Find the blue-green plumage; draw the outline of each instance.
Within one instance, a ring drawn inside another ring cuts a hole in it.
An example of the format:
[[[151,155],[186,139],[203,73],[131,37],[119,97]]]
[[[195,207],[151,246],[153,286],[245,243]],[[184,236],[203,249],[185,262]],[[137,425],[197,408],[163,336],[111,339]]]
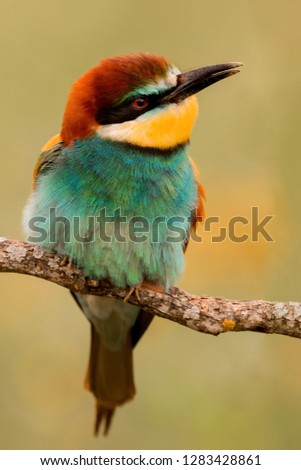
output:
[[[55,162],[40,173],[34,198],[35,215],[45,217],[47,222],[41,225],[47,229],[48,237],[40,243],[46,247],[68,255],[78,265],[82,267],[86,275],[97,278],[108,278],[117,286],[136,286],[145,278],[168,287],[178,280],[184,269],[183,247],[190,231],[190,216],[196,206],[197,194],[197,187],[192,167],[187,154],[187,145],[180,146],[171,151],[150,150],[102,139],[97,135],[73,142],[73,146],[63,147]],[[140,217],[135,226],[141,228],[141,233],[132,233],[134,221],[130,222],[132,217]],[[62,220],[57,217],[66,217],[65,228],[70,224],[70,232],[64,233]],[[53,227],[49,227],[49,209],[53,208],[52,217]],[[107,221],[104,229],[105,217],[115,217],[115,224]],[[117,227],[116,220],[120,216],[126,218]],[[79,237],[86,238],[86,241],[79,241]],[[137,241],[141,236],[144,241]]]

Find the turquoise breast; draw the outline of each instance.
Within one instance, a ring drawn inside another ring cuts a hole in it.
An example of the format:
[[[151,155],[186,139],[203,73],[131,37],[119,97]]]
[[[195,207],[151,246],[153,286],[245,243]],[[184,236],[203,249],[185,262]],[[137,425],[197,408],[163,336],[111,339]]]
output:
[[[184,270],[183,247],[189,235],[191,213],[196,206],[197,196],[197,186],[192,167],[189,160],[186,146],[181,146],[171,151],[157,152],[152,149],[145,149],[101,139],[96,135],[80,141],[75,141],[71,147],[65,147],[50,169],[39,177],[38,184],[31,205],[31,217],[41,217],[35,226],[43,227],[44,231],[40,239],[32,240],[50,249],[67,255],[72,258],[74,263],[81,267],[87,276],[100,279],[107,278],[115,285],[121,287],[138,285],[144,278],[162,284],[167,288],[179,280]]]

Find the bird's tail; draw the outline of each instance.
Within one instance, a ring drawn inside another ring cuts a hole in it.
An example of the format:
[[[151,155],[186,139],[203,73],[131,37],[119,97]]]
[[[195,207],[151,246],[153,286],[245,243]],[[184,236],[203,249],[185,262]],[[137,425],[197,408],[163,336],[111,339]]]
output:
[[[116,406],[121,405],[133,398],[135,394],[135,388],[133,374],[133,362],[130,330],[127,331],[120,347],[113,349],[106,344],[96,327],[91,322],[91,342],[89,363],[85,383],[85,387],[93,393],[96,399],[96,408],[95,433],[96,435],[103,420],[104,422],[104,435],[108,432]],[[116,330],[124,328],[124,325],[118,325],[118,318],[112,318],[108,321],[108,328],[110,326]]]
[[[97,434],[103,421],[104,424],[104,434],[108,433],[114,412],[116,407],[132,399],[135,394],[135,388],[133,374],[133,359],[132,354],[133,342],[132,337],[135,325],[139,312],[139,308],[109,297],[101,297],[90,295],[74,294],[76,300],[91,324],[91,343],[89,363],[85,384],[86,388],[92,392],[96,399],[96,409],[95,434]]]

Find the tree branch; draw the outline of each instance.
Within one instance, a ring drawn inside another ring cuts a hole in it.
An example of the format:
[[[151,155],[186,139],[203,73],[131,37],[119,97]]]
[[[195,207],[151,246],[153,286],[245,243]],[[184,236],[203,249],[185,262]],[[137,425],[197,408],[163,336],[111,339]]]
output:
[[[252,331],[268,333],[274,333],[301,338],[301,303],[293,302],[272,302],[257,300],[241,301],[210,297],[201,297],[187,293],[175,287],[171,288],[168,293],[159,292],[152,289],[142,287],[139,291],[140,303],[134,294],[128,299],[129,303],[142,306],[143,310],[157,316],[168,319],[200,332],[216,335],[230,331]],[[99,281],[85,278],[80,268],[67,266],[63,257],[32,244],[0,238],[0,272],[8,272],[32,275],[53,282],[74,292],[111,296],[123,300],[129,290],[114,288],[107,280]]]

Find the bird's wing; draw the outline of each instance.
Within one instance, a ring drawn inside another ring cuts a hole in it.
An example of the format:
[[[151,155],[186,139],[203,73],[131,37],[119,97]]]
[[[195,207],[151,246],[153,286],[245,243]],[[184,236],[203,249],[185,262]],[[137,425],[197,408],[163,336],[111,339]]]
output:
[[[193,218],[192,216],[191,226],[192,230],[195,230],[197,222],[201,222],[204,220],[205,214],[204,201],[206,200],[206,196],[204,188],[200,180],[200,178],[199,171],[197,166],[191,157],[190,156],[190,161],[193,168],[194,173],[197,184],[197,195],[198,193],[197,203],[195,209],[195,213]]]
[[[36,186],[37,180],[41,174],[45,174],[48,170],[52,168],[55,163],[60,157],[61,153],[65,146],[61,139],[59,134],[50,139],[42,149],[34,169],[33,177],[34,183],[34,187]]]
[[[195,179],[197,184],[197,200],[196,205],[191,214],[191,230],[196,232],[197,222],[203,222],[205,217],[205,213],[204,202],[206,198],[204,187],[200,181],[199,171],[196,164],[191,157],[189,159],[194,172]],[[184,252],[186,251],[189,241],[189,235],[185,241],[184,248]]]

